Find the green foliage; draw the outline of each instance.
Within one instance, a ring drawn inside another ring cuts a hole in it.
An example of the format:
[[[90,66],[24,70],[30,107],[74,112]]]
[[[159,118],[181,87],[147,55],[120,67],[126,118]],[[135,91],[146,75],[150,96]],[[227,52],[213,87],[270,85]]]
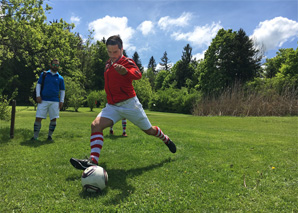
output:
[[[161,59],[161,63],[159,63],[163,70],[170,71],[170,70],[172,66],[169,59],[167,55],[167,52],[165,51],[162,58]]]
[[[19,92],[16,99],[19,104],[29,104],[32,90],[40,73],[49,69],[49,63],[52,58],[59,58],[61,66],[59,72],[63,77],[70,77],[70,88],[75,84],[79,91],[77,95],[73,95],[67,91],[66,102],[63,108],[64,110],[71,105],[77,109],[76,104],[82,104],[85,94],[84,89],[91,91],[95,90],[100,91],[104,90],[104,74],[105,64],[108,59],[104,37],[102,41],[95,41],[91,30],[87,40],[83,41],[80,35],[72,32],[75,26],[66,22],[62,19],[47,21],[47,15],[52,9],[42,0],[25,0],[11,1],[1,0],[0,40],[0,89],[2,96],[10,97],[16,87]],[[148,69],[143,78],[150,80],[142,80],[135,83],[136,91],[145,108],[149,107],[149,103],[152,97],[152,91],[186,88],[189,95],[194,90],[201,92],[206,97],[219,96],[226,88],[230,88],[238,82],[242,84],[248,83],[255,84],[254,79],[257,77],[274,78],[272,86],[281,91],[286,84],[298,88],[298,62],[297,49],[280,49],[276,57],[266,60],[263,76],[260,72],[260,52],[255,49],[251,40],[242,29],[237,31],[220,29],[205,54],[205,60],[195,61],[192,57],[192,49],[188,43],[183,49],[181,59],[173,65],[170,61],[165,50],[160,64],[164,70],[157,72],[155,58],[151,57],[148,64]],[[143,68],[138,53],[136,51],[132,58],[143,73]],[[101,107],[106,103],[105,94],[101,92],[100,99]],[[171,92],[163,95],[172,96]],[[169,97],[170,102],[176,102]],[[181,90],[182,95],[185,89]]]
[[[148,78],[149,81],[152,89],[154,89],[155,83],[156,74],[155,73],[153,69],[152,68],[148,68],[146,72],[144,73],[143,74],[143,78]]]
[[[198,92],[193,91],[193,93],[188,93],[187,88],[177,89],[172,88],[168,88],[164,90],[159,90],[155,92],[149,104],[149,108],[150,110],[166,112],[170,112],[183,113],[190,114],[193,108],[193,105],[197,99],[199,99],[200,96]]]
[[[0,120],[6,120],[6,121],[10,119],[10,112],[9,105],[11,101],[12,100],[17,96],[18,92],[18,91],[16,88],[14,92],[13,92],[11,97],[9,99],[7,95],[2,95],[0,92]]]
[[[106,106],[107,102],[107,96],[105,90],[100,90],[98,94],[99,94],[99,95],[98,99],[100,103],[100,107],[102,107],[102,108]]]
[[[88,106],[90,109],[90,111],[93,111],[93,107],[94,109],[97,105],[98,100],[99,102],[99,98],[100,96],[98,91],[91,91],[87,96],[87,102]]]
[[[157,74],[156,68],[156,64],[155,60],[153,56],[152,55],[149,61],[148,66],[147,68],[152,70],[154,74]]]
[[[138,98],[142,104],[144,109],[148,108],[149,103],[152,97],[152,88],[149,79],[144,77],[139,80],[133,81],[133,85],[136,92]]]
[[[161,89],[164,81],[167,76],[168,74],[169,76],[169,72],[165,70],[162,70],[158,72],[155,78],[154,86],[155,90],[157,90]]]
[[[285,63],[283,63],[280,69],[280,74],[276,77],[280,78],[283,78],[290,79],[295,82],[295,86],[298,87],[298,49],[297,47],[296,51],[290,51],[287,58],[286,59]]]
[[[7,96],[4,96],[0,95],[0,120],[9,120],[10,116],[9,101],[7,98]]]
[[[138,53],[136,52],[135,52],[132,57],[132,58],[138,67],[141,72],[143,73],[144,71],[144,67],[143,67]]]
[[[86,99],[85,98],[86,92],[82,85],[78,82],[75,81],[68,77],[66,77],[65,79],[64,77],[66,87],[65,98],[65,104],[64,102],[66,108],[71,107],[73,107],[76,113],[78,110],[82,106]]]
[[[267,78],[271,78],[276,77],[276,74],[279,73],[282,66],[285,63],[289,56],[289,54],[294,52],[295,51],[291,48],[287,48],[289,49],[279,49],[276,56],[272,58],[268,59],[266,59],[266,61],[264,64],[265,67],[264,72],[264,76]]]
[[[105,44],[102,42],[97,41],[96,43],[91,45],[90,49],[91,53],[91,59],[90,64],[86,65],[91,68],[90,69],[86,69],[84,73],[86,74],[87,78],[86,88],[93,90],[100,90],[104,89],[104,76],[105,64],[108,59],[108,56]]]
[[[30,89],[32,85],[36,80],[36,75],[45,70],[49,69],[49,63],[52,58],[59,58],[61,67],[59,71],[63,76],[70,76],[77,80],[82,82],[85,78],[78,69],[80,62],[77,57],[77,53],[80,47],[82,40],[79,36],[69,31],[74,28],[74,24],[69,24],[62,20],[55,20],[49,23],[46,20],[46,12],[50,11],[52,8],[46,5],[44,10],[42,0],[21,0],[19,1],[3,1],[1,6],[3,15],[2,21],[0,23],[0,53],[5,53],[0,55],[0,83],[17,75],[18,77],[9,84],[4,91],[4,94],[9,95],[14,88],[19,88],[19,93],[17,99],[18,103],[28,103],[29,97],[31,93]]]
[[[258,51],[254,47],[252,41],[241,28],[238,32],[234,32],[231,30],[220,29],[205,54],[205,67],[201,71],[199,80],[200,88],[204,95],[218,95],[226,88],[232,86],[235,82],[239,82],[243,83],[252,80],[256,77],[260,68],[260,62],[261,58],[257,57]]]

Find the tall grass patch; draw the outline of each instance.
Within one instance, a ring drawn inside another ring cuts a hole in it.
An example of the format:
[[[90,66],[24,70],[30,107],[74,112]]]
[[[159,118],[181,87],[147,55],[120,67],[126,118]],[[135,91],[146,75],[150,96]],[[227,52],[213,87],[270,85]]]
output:
[[[226,89],[218,96],[205,97],[198,101],[194,106],[192,114],[200,116],[206,116],[210,115],[215,116],[285,116],[298,115],[298,89],[294,87],[289,87],[287,86],[278,90],[271,88],[264,90],[258,90],[250,88],[244,87],[238,84],[237,84],[231,88]]]

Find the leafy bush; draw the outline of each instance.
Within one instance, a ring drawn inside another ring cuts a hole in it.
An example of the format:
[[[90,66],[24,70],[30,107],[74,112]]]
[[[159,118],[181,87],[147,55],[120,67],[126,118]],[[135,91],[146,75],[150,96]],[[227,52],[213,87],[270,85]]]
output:
[[[148,78],[141,78],[140,80],[134,81],[133,80],[133,85],[136,92],[138,98],[142,104],[144,109],[148,108],[149,103],[152,97],[152,88],[150,82]]]
[[[179,89],[169,88],[168,88],[164,90],[159,90],[155,92],[149,104],[149,109],[152,110],[157,111],[168,112],[183,113],[190,114],[193,108],[193,105],[196,100],[200,97],[199,93],[195,91],[189,94],[186,88]]]
[[[0,98],[0,120],[3,120],[8,121],[10,118],[10,113],[9,104],[13,98],[14,99],[17,95],[18,93],[18,89],[14,89],[16,90],[12,93],[11,99],[10,97],[9,99],[7,95],[2,95],[1,93]],[[1,92],[2,94],[2,91]]]
[[[85,90],[81,84],[75,81],[68,77],[65,78],[66,92],[65,97],[65,101],[64,103],[65,107],[73,107],[76,112],[78,112],[79,106],[80,108],[83,104],[85,100],[86,91]]]
[[[99,102],[99,92],[97,91],[92,91],[88,94],[87,98],[87,102],[88,106],[89,107],[92,112],[94,107],[95,108],[97,105],[98,100]]]
[[[100,104],[100,107],[105,107],[105,106],[107,102],[107,98],[105,90],[100,90],[98,93],[98,100]]]
[[[5,121],[9,120],[10,109],[9,108],[9,99],[8,101],[7,96],[2,96],[1,94],[0,99],[0,120],[7,120]]]

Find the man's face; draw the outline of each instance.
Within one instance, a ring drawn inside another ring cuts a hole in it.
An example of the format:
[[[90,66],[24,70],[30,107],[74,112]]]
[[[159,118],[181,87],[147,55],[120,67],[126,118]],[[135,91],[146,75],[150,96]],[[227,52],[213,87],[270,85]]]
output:
[[[122,57],[123,49],[124,48],[120,49],[119,49],[118,45],[107,45],[107,51],[109,56],[112,61],[113,62],[115,62],[121,55]]]
[[[51,63],[51,69],[52,71],[57,72],[59,68],[59,61],[55,60]]]

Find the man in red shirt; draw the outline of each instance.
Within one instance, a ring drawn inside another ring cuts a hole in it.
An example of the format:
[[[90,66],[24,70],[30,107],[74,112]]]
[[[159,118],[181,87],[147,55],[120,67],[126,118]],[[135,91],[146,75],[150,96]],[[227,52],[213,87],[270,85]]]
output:
[[[169,137],[162,132],[160,128],[156,126],[152,126],[137,97],[134,89],[132,83],[133,80],[137,80],[141,78],[142,74],[132,59],[128,58],[123,55],[123,45],[120,36],[111,36],[106,42],[108,54],[110,58],[106,64],[104,76],[105,80],[105,89],[107,96],[107,100],[108,102],[106,106],[99,114],[92,123],[91,128],[91,136],[90,141],[91,153],[89,159],[81,159],[71,158],[70,161],[73,166],[78,169],[84,170],[90,166],[98,165],[98,162],[104,139],[103,134],[103,129],[110,127],[118,121],[124,118],[130,121],[144,131],[146,134],[155,136],[160,138],[173,154],[176,152],[176,147]]]

